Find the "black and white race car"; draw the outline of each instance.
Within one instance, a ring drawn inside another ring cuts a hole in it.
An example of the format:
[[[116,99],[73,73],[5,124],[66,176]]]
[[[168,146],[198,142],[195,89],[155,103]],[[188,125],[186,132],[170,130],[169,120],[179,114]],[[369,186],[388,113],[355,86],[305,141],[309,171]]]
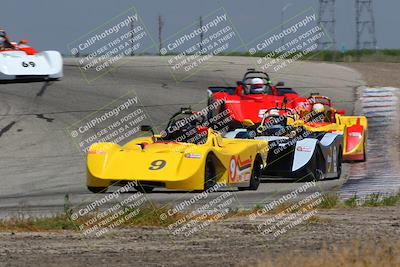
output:
[[[343,138],[341,134],[331,133],[315,133],[307,131],[302,127],[302,121],[298,120],[294,111],[286,108],[274,108],[266,111],[263,117],[261,124],[257,128],[253,127],[251,120],[244,123],[246,127],[225,133],[225,138],[237,138],[267,140],[269,144],[269,149],[266,168],[263,171],[264,177],[273,178],[289,178],[301,181],[310,180],[322,180],[328,178],[340,178],[342,169],[342,160]]]

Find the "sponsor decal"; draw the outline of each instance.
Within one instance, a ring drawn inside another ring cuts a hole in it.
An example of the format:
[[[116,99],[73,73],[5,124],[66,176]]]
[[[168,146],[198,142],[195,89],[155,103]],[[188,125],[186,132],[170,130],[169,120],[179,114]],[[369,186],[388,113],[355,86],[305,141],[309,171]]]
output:
[[[238,157],[238,163],[239,171],[242,171],[251,167],[251,159],[246,160],[244,161],[240,161],[240,157]]]
[[[332,171],[332,167],[333,157],[330,155],[327,156],[328,167],[328,171]]]
[[[299,146],[298,148],[297,146],[297,151],[302,152],[311,152],[312,150],[312,148],[307,146]]]
[[[348,133],[348,136],[352,137],[356,137],[361,138],[362,134],[358,132],[352,132]]]
[[[188,153],[184,155],[186,159],[187,158],[196,159],[200,159],[201,157],[201,155],[200,154],[196,154]]]
[[[333,161],[333,171],[335,171],[336,173],[337,167],[337,155],[336,157],[337,153],[337,150],[336,145],[333,149],[333,155],[332,153]]]
[[[233,156],[230,161],[229,177],[230,182],[235,183],[246,181],[250,180],[250,170],[252,161],[251,158],[243,161],[240,160],[240,156],[237,157],[237,158]]]

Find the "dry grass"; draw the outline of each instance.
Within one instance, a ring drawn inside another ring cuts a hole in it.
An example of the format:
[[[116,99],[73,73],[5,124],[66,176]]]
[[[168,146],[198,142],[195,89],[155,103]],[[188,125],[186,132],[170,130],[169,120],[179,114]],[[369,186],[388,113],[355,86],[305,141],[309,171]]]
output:
[[[400,88],[400,70],[399,63],[381,63],[375,62],[374,64],[366,63],[342,63],[340,64],[354,69],[361,73],[364,81],[370,86],[375,86],[380,87],[387,86],[396,87]]]
[[[328,194],[324,195],[322,201],[318,207],[320,209],[343,208],[367,207],[390,206],[395,206],[400,204],[400,192],[393,195],[386,195],[378,193],[374,193],[367,196],[363,198],[361,198],[356,195],[354,195],[350,198],[342,202],[336,194]]]
[[[95,213],[80,218],[76,221],[69,219],[72,213],[67,204],[64,214],[55,215],[51,217],[41,217],[37,218],[18,216],[7,219],[0,220],[0,231],[46,231],[69,230],[77,230],[88,221],[97,216]],[[119,217],[124,217],[130,214],[137,214],[132,216],[125,220],[117,227],[122,228],[141,226],[145,226],[166,227],[174,223],[189,214],[179,212],[161,221],[160,215],[168,211],[169,207],[159,207],[147,206],[140,208],[138,212],[134,209],[125,208],[124,213]],[[356,195],[345,201],[341,201],[336,194],[332,194],[324,195],[321,202],[316,208],[317,209],[347,208],[364,207],[389,206],[394,206],[400,204],[400,193],[397,194],[388,196],[377,194],[373,194],[363,199],[359,199]],[[260,205],[251,210],[231,210],[215,220],[215,215],[207,215],[200,220],[210,220],[217,221],[229,218],[234,218],[248,216],[263,208]],[[304,208],[304,206],[293,206],[294,203],[287,202],[277,206],[272,210],[268,211],[265,215],[273,215],[289,213],[294,213]],[[308,223],[329,223],[330,220],[314,216],[307,220]]]
[[[393,267],[400,266],[400,241],[386,241],[374,242],[372,241],[365,243],[358,241],[354,241],[351,245],[332,248],[330,249],[325,247],[311,255],[307,252],[302,254],[298,252],[296,253],[283,253],[283,255],[273,258],[268,258],[264,261],[260,261],[256,266],[263,267],[320,267],[343,267],[347,266],[362,267]]]
[[[311,216],[308,220],[307,218],[307,222],[311,224],[321,224],[328,223],[332,222],[332,219],[328,218],[324,218],[319,216]]]
[[[98,215],[94,213],[81,217],[75,221],[70,218],[70,212],[66,212],[65,214],[60,214],[48,217],[31,217],[17,216],[6,219],[0,219],[0,231],[27,232],[55,231],[66,230],[74,230],[79,231],[81,226],[85,225],[85,223]],[[150,226],[163,227],[173,223],[185,215],[182,213],[178,213],[173,216],[169,216],[164,220],[160,220],[160,214],[166,212],[167,208],[163,208],[155,209],[150,206],[146,206],[138,210],[126,208],[123,214],[117,218],[122,218],[129,214],[133,213],[136,214],[123,221],[118,227],[122,228],[140,226]],[[111,224],[114,221],[110,221],[105,227]]]
[[[79,225],[78,223],[70,220],[67,216],[63,215],[56,215],[51,217],[40,217],[34,218],[19,216],[13,217],[8,219],[4,219],[0,221],[0,231],[26,232],[39,232],[46,231],[69,230],[77,230]]]

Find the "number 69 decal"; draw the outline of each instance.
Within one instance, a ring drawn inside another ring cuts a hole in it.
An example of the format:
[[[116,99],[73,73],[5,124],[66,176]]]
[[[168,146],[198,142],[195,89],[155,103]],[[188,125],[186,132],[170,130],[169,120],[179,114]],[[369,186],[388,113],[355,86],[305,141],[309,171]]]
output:
[[[34,67],[37,65],[35,63],[31,61],[30,62],[26,62],[24,61],[20,64],[24,67]]]
[[[159,170],[165,167],[166,163],[166,161],[164,160],[156,160],[152,162],[151,161],[150,167],[147,169],[152,170]]]

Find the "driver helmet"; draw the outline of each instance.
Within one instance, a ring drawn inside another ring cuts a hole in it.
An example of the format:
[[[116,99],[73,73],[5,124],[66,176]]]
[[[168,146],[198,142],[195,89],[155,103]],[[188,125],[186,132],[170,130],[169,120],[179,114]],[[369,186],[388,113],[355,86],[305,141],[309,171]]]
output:
[[[319,103],[315,104],[313,106],[313,111],[317,113],[321,113],[325,112],[325,109],[323,104]]]
[[[7,35],[4,29],[0,28],[0,45],[4,44],[5,40],[6,42],[6,37]]]
[[[263,79],[259,78],[252,78],[250,82],[250,89],[251,93],[256,94],[260,94],[266,92],[267,87]]]

